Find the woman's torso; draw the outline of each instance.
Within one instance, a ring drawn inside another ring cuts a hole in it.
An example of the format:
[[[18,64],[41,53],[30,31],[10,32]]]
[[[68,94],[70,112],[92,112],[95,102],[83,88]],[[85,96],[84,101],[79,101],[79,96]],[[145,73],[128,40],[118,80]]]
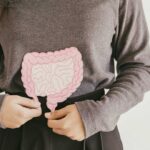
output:
[[[84,68],[83,80],[81,84],[77,90],[71,95],[71,97],[79,95],[86,93],[102,88],[106,88],[110,86],[114,80],[114,66],[112,42],[115,33],[115,29],[117,21],[117,8],[118,2],[114,0],[94,0],[90,1],[84,0],[63,0],[59,1],[45,0],[11,0],[6,8],[1,7],[0,30],[0,42],[4,55],[4,59],[1,60],[0,84],[0,88],[7,91],[12,92],[20,92],[24,91],[24,90],[20,76],[21,76],[21,71],[20,73],[22,59],[25,53],[35,51],[40,52],[53,51],[62,49],[73,46],[78,48],[82,55],[83,61],[83,70]],[[2,61],[4,64],[3,66]]]

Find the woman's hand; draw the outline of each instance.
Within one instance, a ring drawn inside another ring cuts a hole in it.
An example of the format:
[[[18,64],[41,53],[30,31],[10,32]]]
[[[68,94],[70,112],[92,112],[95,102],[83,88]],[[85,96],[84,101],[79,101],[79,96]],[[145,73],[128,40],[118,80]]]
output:
[[[61,109],[57,110],[56,110],[53,112],[49,112],[45,113],[45,116],[48,120],[48,127],[53,129],[52,130],[56,133],[62,135],[64,135],[72,139],[73,140],[82,141],[85,137],[85,131],[83,123],[79,113],[77,109],[75,104],[71,104],[73,105],[69,105]]]
[[[16,95],[9,95],[7,94],[4,99],[0,110],[0,123],[6,128],[18,128],[26,122],[30,120],[34,117],[37,117],[41,115],[42,111],[40,106],[40,102],[36,102],[32,99],[30,99]]]

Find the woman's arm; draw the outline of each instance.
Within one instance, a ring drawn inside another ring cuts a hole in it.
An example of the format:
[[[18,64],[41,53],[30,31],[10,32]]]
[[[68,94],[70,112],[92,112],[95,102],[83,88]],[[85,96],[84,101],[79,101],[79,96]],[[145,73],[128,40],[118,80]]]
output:
[[[3,51],[1,45],[0,46],[0,75],[2,71],[4,66],[3,65]],[[1,20],[1,16],[5,6],[6,2],[6,0],[0,0],[0,18]],[[0,94],[0,109],[2,104],[2,103],[5,96],[5,94]],[[0,93],[4,91],[1,90],[1,84],[0,87]]]
[[[4,66],[3,66],[3,51],[2,51],[2,48],[0,44],[0,75],[2,71]],[[1,85],[0,85],[0,110],[1,110],[1,107],[3,102],[6,94],[4,93],[3,95],[2,92],[4,92],[1,90]],[[6,128],[1,124],[1,122],[0,122],[0,128]],[[2,117],[0,116],[0,117]],[[1,120],[1,118],[0,119]]]
[[[4,68],[3,61],[4,60],[3,57],[4,59],[3,55],[3,51],[1,45],[0,46],[0,74],[1,74]],[[4,92],[1,88],[1,84],[0,86],[0,108],[1,110],[1,106],[5,96],[5,93],[1,93]]]
[[[4,67],[3,62],[3,51],[1,45],[0,46],[0,75],[1,73],[2,72]],[[1,92],[5,92],[1,89],[1,84],[0,86],[0,109],[1,111],[1,107],[3,102],[6,95],[7,94]],[[5,128],[1,123],[0,121],[0,128]],[[0,120],[1,120],[1,119],[0,118]]]
[[[99,131],[112,131],[115,127],[121,114],[124,113],[143,100],[144,96],[144,93],[150,90],[150,53],[149,40],[148,29],[145,18],[144,13],[143,6],[141,0],[120,0],[119,6],[118,19],[118,25],[116,28],[116,33],[113,39],[113,56],[117,61],[117,70],[118,74],[115,82],[111,86],[109,90],[106,95],[102,96],[101,101],[88,100],[84,101],[77,102],[75,103],[78,109],[85,126],[86,132],[86,139],[90,136]]]
[[[5,0],[0,0],[0,18],[1,20],[1,16],[4,8],[5,2]],[[3,61],[2,58],[2,48],[0,45],[0,74],[2,69],[3,69],[2,66],[3,68],[2,61]],[[0,108],[1,110],[1,106],[5,96],[5,94],[0,94]],[[1,90],[1,84],[0,87],[0,93],[4,91]],[[0,123],[0,128],[4,128],[3,127]]]
[[[2,105],[2,104],[6,94],[0,94],[0,110]]]

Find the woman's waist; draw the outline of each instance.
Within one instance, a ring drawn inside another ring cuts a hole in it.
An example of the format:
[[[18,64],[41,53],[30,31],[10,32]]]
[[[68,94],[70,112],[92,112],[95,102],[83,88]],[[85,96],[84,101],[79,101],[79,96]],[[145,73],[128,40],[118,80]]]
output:
[[[93,100],[97,101],[95,100],[100,100],[100,97],[104,95],[105,93],[104,87],[103,89],[99,89],[88,93],[77,96],[71,97],[71,96],[67,98],[62,102],[58,102],[57,108],[61,108],[67,105],[72,104],[78,101],[83,101],[88,99],[89,100]],[[31,97],[30,97],[24,92],[9,92],[7,91],[5,92],[11,95],[17,95],[31,99],[33,98]],[[42,106],[44,107],[41,109],[45,109],[46,104],[46,100],[47,100],[46,96],[42,97],[43,96],[37,96],[39,101],[43,104]]]
[[[69,97],[65,100],[63,102],[59,102],[57,105],[56,110],[58,110],[66,106],[74,103],[79,101],[83,101],[88,99],[89,100],[96,100],[94,101],[100,100],[101,97],[105,94],[105,90],[103,89],[99,89],[101,90],[98,90],[82,95],[74,97]],[[47,98],[45,97],[38,96],[38,100],[39,100],[41,104],[42,114],[38,117],[36,117],[31,120],[27,123],[28,125],[32,124],[42,126],[46,126],[47,122],[47,121],[44,115],[46,112],[50,112],[50,111],[47,106],[46,103]],[[14,94],[25,97],[29,98],[27,94],[23,92],[19,92],[15,93],[6,92],[6,93],[14,95]]]

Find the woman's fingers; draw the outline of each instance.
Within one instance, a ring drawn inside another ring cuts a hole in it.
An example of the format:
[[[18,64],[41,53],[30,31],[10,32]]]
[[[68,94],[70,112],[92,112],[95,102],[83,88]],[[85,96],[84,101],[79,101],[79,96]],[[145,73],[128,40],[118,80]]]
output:
[[[31,119],[31,118],[40,116],[42,113],[42,111],[40,107],[38,108],[30,108],[20,107],[20,116],[23,118]]]
[[[53,112],[52,113],[50,116],[46,116],[48,117],[48,127],[52,128],[53,131],[59,134],[64,135],[71,138],[71,139],[80,141],[84,139],[85,137],[85,130],[83,122],[79,113],[75,104],[74,104],[64,107],[63,109],[57,110],[57,113]],[[55,119],[59,116],[61,116],[61,113],[66,115],[65,117],[60,119]]]
[[[62,121],[60,120],[53,120],[49,119],[47,123],[48,123],[48,127],[52,128],[56,128],[61,129],[62,127]]]
[[[18,96],[18,102],[17,100],[18,104],[19,104],[26,107],[31,108],[36,108],[40,107],[41,103],[32,99],[30,99],[23,97]]]
[[[56,110],[53,112],[49,112],[45,113],[45,117],[49,119],[60,119],[64,117],[68,114],[69,111],[68,111],[67,107],[64,107],[64,108],[57,110]]]
[[[0,116],[0,123],[4,125],[9,128],[17,128],[24,124],[26,122],[30,120],[34,117],[37,117],[41,115],[42,113],[41,106],[40,108],[40,103],[37,102],[32,99],[30,99],[16,95],[8,95],[6,96],[5,97],[3,103],[1,107]]]
[[[54,132],[61,135],[65,135],[67,133],[65,131],[60,129],[54,128],[52,129],[53,131]]]
[[[51,129],[53,130],[53,132],[57,133],[57,134],[66,136],[72,139],[73,140],[75,140],[75,135],[74,137],[73,132],[65,130],[55,128]]]

